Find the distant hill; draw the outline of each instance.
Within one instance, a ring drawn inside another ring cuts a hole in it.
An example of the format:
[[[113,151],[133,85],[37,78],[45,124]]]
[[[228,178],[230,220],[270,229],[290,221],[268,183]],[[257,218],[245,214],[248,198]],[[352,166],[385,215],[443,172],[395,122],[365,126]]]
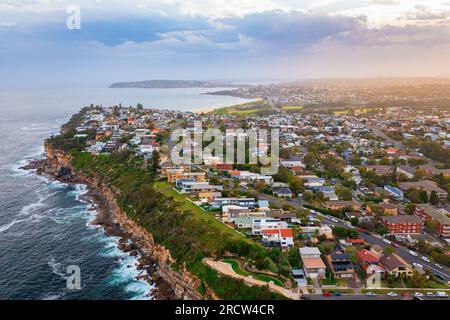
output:
[[[236,87],[239,85],[234,85],[229,83],[225,83],[212,81],[183,80],[145,80],[147,81],[123,82],[114,83],[108,87],[110,88],[206,88],[229,87]]]

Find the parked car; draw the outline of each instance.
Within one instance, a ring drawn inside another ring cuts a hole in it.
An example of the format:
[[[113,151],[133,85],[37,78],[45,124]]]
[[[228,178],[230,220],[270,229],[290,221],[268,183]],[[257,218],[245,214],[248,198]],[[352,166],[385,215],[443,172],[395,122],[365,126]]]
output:
[[[437,263],[435,263],[435,266],[441,269],[443,269],[443,266]]]
[[[423,265],[422,265],[418,263],[413,263],[413,266],[417,269],[422,270],[423,269]]]
[[[392,242],[390,240],[386,239],[382,239],[382,241],[388,244],[391,244]]]
[[[372,297],[377,295],[373,292],[368,292],[367,291],[366,296]]]
[[[425,296],[426,294],[426,297],[433,297],[436,295],[432,292],[426,292]]]
[[[414,295],[414,297],[423,297],[423,294],[419,292],[415,292]]]
[[[337,296],[342,296],[342,293],[338,291],[336,291],[332,293],[334,294],[332,295]]]
[[[398,295],[398,294],[394,292],[390,292],[386,294],[390,297],[397,297]]]
[[[329,297],[334,295],[330,292],[324,291],[323,294],[324,297]]]
[[[436,291],[436,296],[439,297],[444,297],[444,298],[448,297],[448,294],[447,293],[442,291],[438,291],[437,293]]]
[[[446,280],[442,277],[444,276],[439,275],[441,274],[434,273],[434,276],[443,281],[444,281]]]
[[[424,256],[422,256],[421,259],[427,262],[430,262],[429,258],[428,258]]]
[[[407,251],[412,255],[414,256],[418,256],[417,252],[416,252],[412,250]]]

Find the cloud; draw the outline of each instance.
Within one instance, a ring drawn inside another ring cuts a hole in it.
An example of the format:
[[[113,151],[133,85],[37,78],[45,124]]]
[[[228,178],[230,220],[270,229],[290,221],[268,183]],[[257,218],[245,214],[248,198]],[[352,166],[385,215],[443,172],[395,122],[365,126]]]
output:
[[[422,5],[416,5],[415,7],[415,11],[413,12],[408,13],[402,17],[407,20],[439,20],[446,19],[450,17],[450,11],[438,11],[440,12],[434,11],[429,7]]]
[[[342,33],[357,29],[365,22],[365,17],[357,17],[333,16],[325,14],[311,13],[305,13],[298,11],[265,11],[265,12],[249,14],[239,17],[222,19],[221,22],[226,25],[233,27],[240,33],[244,34],[278,50],[297,48],[301,48],[338,35]]]

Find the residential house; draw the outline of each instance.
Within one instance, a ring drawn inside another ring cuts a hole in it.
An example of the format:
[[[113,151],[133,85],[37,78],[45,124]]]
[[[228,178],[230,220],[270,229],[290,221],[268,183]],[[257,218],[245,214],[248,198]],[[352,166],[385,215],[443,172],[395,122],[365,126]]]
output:
[[[179,184],[177,186],[181,193],[189,193],[198,194],[201,192],[214,192],[220,190],[224,189],[223,188],[222,186],[214,185],[210,185],[209,182],[186,181],[185,181],[184,180]]]
[[[364,249],[357,251],[357,260],[361,268],[365,271],[368,276],[373,274],[374,273],[379,273],[382,279],[384,277],[385,273],[385,271],[383,267],[380,262],[380,257],[376,252],[365,250],[367,249]]]
[[[383,214],[386,215],[398,215],[399,211],[399,206],[394,204],[384,202],[376,204],[379,206],[384,210]],[[370,206],[367,206],[366,209],[369,214],[373,213],[372,212],[372,210]]]
[[[399,186],[401,190],[406,191],[410,189],[423,190],[427,191],[428,197],[432,193],[430,192],[435,191],[440,200],[444,201],[448,198],[448,193],[444,190],[437,186],[436,182],[429,180],[421,180],[423,181],[413,182],[400,182]]]
[[[289,188],[283,187],[281,188],[273,188],[272,191],[273,195],[280,198],[292,198],[293,194],[291,190]]]
[[[255,219],[253,220],[252,229],[252,234],[255,235],[260,235],[263,229],[264,230],[276,230],[284,228],[287,228],[288,226],[287,222],[278,219],[264,218],[258,218],[260,219]]]
[[[417,204],[414,211],[417,216],[421,218],[422,222],[429,220],[435,221],[437,223],[436,230],[434,230],[438,236],[444,239],[450,239],[450,220],[449,216],[450,214],[447,210],[443,209],[439,209],[432,206],[428,204]]]
[[[265,229],[261,230],[262,239],[262,243],[266,246],[280,246],[284,249],[290,248],[294,245],[292,229],[288,228],[282,228],[278,229]]]
[[[306,277],[313,278],[325,278],[326,274],[326,266],[321,258],[321,254],[318,248],[314,247],[303,247],[299,249],[300,254],[303,264],[303,268],[305,272]]]
[[[354,265],[351,260],[350,254],[337,250],[336,250],[330,254],[326,256],[326,261],[330,271],[332,272],[335,278],[355,278],[355,270]]]
[[[416,216],[412,215],[399,215],[395,216],[388,216],[382,217],[382,221],[386,227],[388,234],[420,234],[422,231],[423,224],[420,218]]]
[[[404,199],[404,193],[399,189],[395,187],[389,185],[385,185],[384,188],[385,191],[391,196],[395,198],[395,199],[400,201]]]
[[[244,198],[229,197],[225,198],[215,198],[211,203],[211,207],[214,208],[222,208],[222,206],[227,205],[236,205],[242,207],[251,208],[255,208],[256,206],[256,202],[254,198]]]
[[[413,274],[413,270],[411,266],[402,258],[396,254],[394,253],[390,253],[392,254],[385,254],[381,257],[380,262],[384,269],[385,269],[386,273],[393,277],[397,277],[401,275],[408,276],[412,276]]]
[[[412,167],[404,165],[401,165],[397,167],[397,172],[398,174],[402,174],[407,177],[406,178],[410,179],[414,178],[416,169]]]
[[[351,201],[326,201],[324,205],[325,205],[326,208],[334,211],[338,211],[344,208],[351,208],[356,211],[360,210],[361,208],[361,206],[355,202]]]

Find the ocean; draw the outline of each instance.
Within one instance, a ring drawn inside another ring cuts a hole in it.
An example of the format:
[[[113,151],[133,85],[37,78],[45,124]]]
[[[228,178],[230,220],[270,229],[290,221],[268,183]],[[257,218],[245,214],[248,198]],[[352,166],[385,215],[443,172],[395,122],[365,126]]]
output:
[[[137,257],[132,257],[118,249],[118,238],[106,236],[103,229],[91,223],[96,215],[95,207],[81,199],[86,190],[85,186],[66,184],[48,179],[20,169],[31,160],[43,157],[43,141],[47,137],[58,132],[60,126],[81,108],[92,103],[107,106],[121,103],[125,106],[141,103],[148,108],[189,111],[206,108],[225,106],[248,101],[240,98],[200,94],[213,89],[110,89],[103,87],[91,88],[8,90],[0,89],[0,126],[2,134],[0,146],[0,299],[151,299],[151,286],[145,281],[135,279],[139,272],[136,267]],[[81,290],[67,290],[67,267],[72,265],[79,266],[81,273]]]

